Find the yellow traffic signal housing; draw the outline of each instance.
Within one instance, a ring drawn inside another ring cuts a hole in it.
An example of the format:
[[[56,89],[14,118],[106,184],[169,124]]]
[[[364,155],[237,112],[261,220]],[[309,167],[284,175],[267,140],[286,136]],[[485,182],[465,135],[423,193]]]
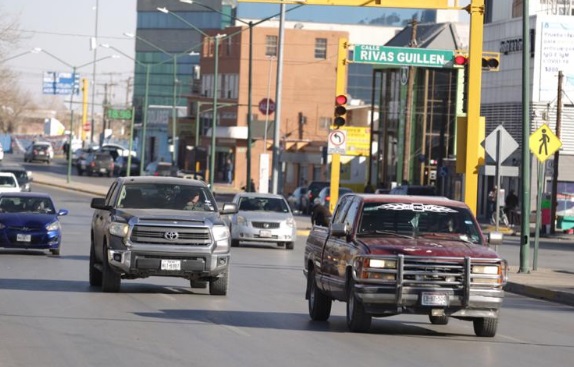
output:
[[[500,53],[496,52],[483,52],[482,57],[482,66],[483,70],[490,71],[499,71],[500,59]]]
[[[347,102],[348,99],[346,95],[338,95],[335,99],[334,122],[333,124],[338,128],[346,124],[346,116],[347,110],[346,106]]]

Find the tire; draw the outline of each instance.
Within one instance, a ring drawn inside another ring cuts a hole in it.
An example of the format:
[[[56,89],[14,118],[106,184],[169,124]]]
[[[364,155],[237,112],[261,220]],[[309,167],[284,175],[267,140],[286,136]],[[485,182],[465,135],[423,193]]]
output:
[[[449,321],[449,317],[445,315],[443,316],[435,316],[429,315],[429,319],[432,324],[435,325],[447,325]]]
[[[98,269],[96,268],[97,260],[95,256],[95,251],[93,243],[92,244],[90,248],[89,271],[89,282],[91,286],[98,286],[98,287],[102,286],[102,272]]]
[[[285,244],[285,248],[288,250],[293,250],[294,248],[294,242],[286,242]]]
[[[315,277],[315,271],[311,270],[308,275],[307,281],[308,295],[308,306],[309,314],[310,318],[314,321],[325,321],[329,319],[331,311],[332,305],[332,301],[330,298],[320,291],[316,284]]]
[[[239,240],[231,240],[231,247],[238,247],[239,245]]]
[[[479,337],[493,337],[496,335],[498,320],[498,318],[477,318],[473,319],[473,323],[475,335]]]
[[[372,316],[366,313],[363,305],[355,295],[354,288],[354,281],[351,276],[348,282],[347,294],[346,311],[346,316],[348,329],[352,332],[356,332],[360,333],[367,332],[370,328],[372,320]]]
[[[51,249],[49,250],[52,255],[55,256],[59,256],[60,254],[60,248],[56,248],[58,249]]]
[[[203,289],[207,288],[208,281],[196,280],[191,280],[190,283],[190,287],[196,289]]]
[[[119,292],[121,284],[121,276],[113,270],[108,261],[107,250],[104,245],[103,267],[102,276],[102,291],[109,293],[115,293]]]
[[[228,290],[229,276],[228,274],[229,270],[225,271],[227,272],[221,274],[219,277],[209,280],[209,291],[210,295],[226,295]]]

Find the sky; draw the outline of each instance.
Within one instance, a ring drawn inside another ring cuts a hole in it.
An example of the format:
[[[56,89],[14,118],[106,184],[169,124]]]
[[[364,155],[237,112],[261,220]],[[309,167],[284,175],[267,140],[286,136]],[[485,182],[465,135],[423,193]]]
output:
[[[77,67],[81,77],[86,77],[92,80],[94,65],[94,53],[89,46],[96,33],[96,15],[98,20],[97,29],[97,44],[107,43],[123,52],[127,57],[110,49],[100,48],[96,49],[96,60],[116,54],[119,58],[108,58],[95,63],[96,73],[97,99],[102,98],[104,83],[110,86],[112,103],[122,104],[126,102],[127,80],[133,76],[134,60],[134,42],[133,38],[126,37],[124,33],[136,33],[136,0],[0,0],[0,14],[3,19],[18,20],[22,37],[18,47],[7,51],[4,56],[8,58],[38,48],[48,51],[35,54],[31,53],[9,60],[6,64],[20,75],[20,85],[40,104],[47,97],[41,93],[43,72],[71,72],[72,67]],[[395,9],[385,9],[331,6],[305,6],[286,13],[286,20],[314,21],[332,23],[344,23],[351,24],[375,18],[385,11],[392,12],[402,12]],[[239,3],[238,17],[251,19],[264,18],[278,14],[281,6],[274,4]],[[407,14],[412,10],[404,10],[403,14]],[[97,2],[100,8],[95,10]]]

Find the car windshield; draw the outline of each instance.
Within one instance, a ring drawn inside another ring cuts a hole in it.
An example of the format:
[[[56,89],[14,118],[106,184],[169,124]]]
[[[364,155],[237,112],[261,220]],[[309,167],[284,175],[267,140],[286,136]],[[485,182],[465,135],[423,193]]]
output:
[[[12,188],[17,186],[16,184],[15,177],[9,176],[0,176],[0,187],[8,188]]]
[[[367,203],[363,208],[361,220],[359,225],[358,235],[400,234],[415,237],[444,237],[450,239],[466,241],[482,245],[482,239],[480,231],[468,209],[443,205],[412,203],[394,203]]]
[[[5,213],[29,213],[50,214],[54,214],[55,210],[52,202],[49,198],[37,197],[2,197],[0,200],[0,212]]]
[[[289,207],[283,199],[279,198],[257,197],[241,197],[238,204],[238,209],[241,211],[261,211],[268,212],[289,213]]]
[[[215,199],[207,187],[164,183],[134,183],[123,186],[117,199],[117,208],[149,208],[157,209],[207,211],[212,212],[217,210]]]

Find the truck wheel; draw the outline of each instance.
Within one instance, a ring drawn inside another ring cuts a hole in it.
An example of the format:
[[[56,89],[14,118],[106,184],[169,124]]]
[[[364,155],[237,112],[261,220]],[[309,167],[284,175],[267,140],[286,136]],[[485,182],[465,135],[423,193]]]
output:
[[[294,242],[286,242],[285,244],[285,248],[288,250],[293,250],[294,248]]]
[[[221,274],[218,278],[214,278],[209,281],[209,291],[210,295],[225,295],[227,294],[228,286],[228,273],[229,269],[225,273]]]
[[[437,325],[447,325],[449,320],[449,317],[445,315],[443,316],[435,316],[429,315],[429,319],[432,324]]]
[[[367,332],[370,328],[372,319],[371,315],[367,314],[365,310],[363,305],[356,296],[354,290],[354,281],[352,277],[348,283],[347,297],[346,310],[346,316],[348,329],[352,332]]]
[[[92,243],[90,248],[89,271],[89,281],[91,286],[101,286],[102,284],[102,273],[98,268],[97,270],[96,265],[97,261],[95,255],[94,244]]]
[[[198,289],[203,289],[207,288],[207,281],[197,280],[191,280],[190,283],[191,288]]]
[[[311,270],[308,275],[307,285],[309,293],[308,296],[308,306],[310,318],[315,321],[326,321],[330,316],[331,309],[332,305],[332,300],[318,289],[315,279],[315,274],[314,270]]]
[[[475,335],[479,337],[495,337],[497,329],[498,318],[477,318],[473,319],[473,323]]]
[[[104,245],[104,250],[105,252],[103,258],[102,285],[102,292],[115,293],[119,292],[121,284],[121,276],[112,269],[108,261],[107,252]]]

